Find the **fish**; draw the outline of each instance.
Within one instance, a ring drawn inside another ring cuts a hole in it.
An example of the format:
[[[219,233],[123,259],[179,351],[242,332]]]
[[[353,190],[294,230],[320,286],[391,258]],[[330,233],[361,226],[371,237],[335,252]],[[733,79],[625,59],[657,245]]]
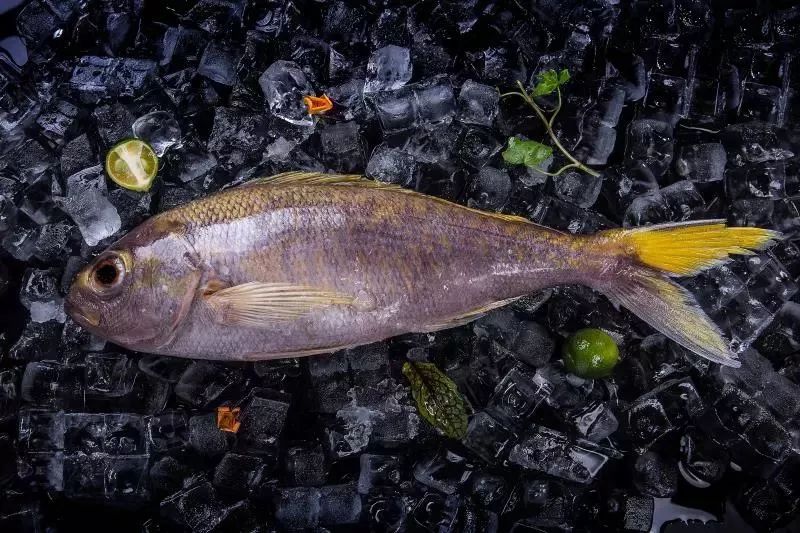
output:
[[[737,367],[740,363],[717,327],[702,310],[693,295],[670,278],[693,275],[727,260],[731,254],[753,254],[781,238],[776,231],[750,227],[729,227],[721,220],[690,221],[627,229],[610,229],[591,235],[571,235],[536,224],[523,217],[483,211],[358,175],[288,172],[229,188],[151,217],[111,245],[77,274],[65,300],[65,310],[83,328],[124,348],[140,352],[209,360],[250,361],[330,353],[412,332],[433,332],[466,324],[490,311],[545,288],[567,284],[583,284],[607,296],[616,305],[625,307],[662,334],[700,356],[724,365]]]

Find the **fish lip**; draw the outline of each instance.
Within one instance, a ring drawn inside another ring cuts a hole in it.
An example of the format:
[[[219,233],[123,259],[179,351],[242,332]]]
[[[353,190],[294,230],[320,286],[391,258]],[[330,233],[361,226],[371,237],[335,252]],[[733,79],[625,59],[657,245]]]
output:
[[[98,327],[100,323],[100,317],[98,313],[87,311],[77,308],[71,300],[67,299],[64,303],[65,311],[77,322],[82,325],[85,325],[89,327]]]

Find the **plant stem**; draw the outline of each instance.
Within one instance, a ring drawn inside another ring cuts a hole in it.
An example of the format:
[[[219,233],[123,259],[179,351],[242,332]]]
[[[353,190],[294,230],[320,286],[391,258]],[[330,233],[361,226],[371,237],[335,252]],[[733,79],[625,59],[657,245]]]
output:
[[[517,80],[517,84],[521,92],[516,92],[506,93],[500,96],[516,95],[521,97],[535,112],[545,126],[548,134],[552,142],[558,149],[571,163],[563,167],[555,174],[539,171],[547,175],[554,176],[559,174],[568,168],[577,168],[592,176],[599,177],[600,173],[588,167],[573,157],[560,142],[555,133],[552,126],[555,118],[561,108],[562,102],[562,98],[560,88],[557,88],[557,92],[558,102],[549,119],[545,115],[543,111],[525,89],[521,81]]]

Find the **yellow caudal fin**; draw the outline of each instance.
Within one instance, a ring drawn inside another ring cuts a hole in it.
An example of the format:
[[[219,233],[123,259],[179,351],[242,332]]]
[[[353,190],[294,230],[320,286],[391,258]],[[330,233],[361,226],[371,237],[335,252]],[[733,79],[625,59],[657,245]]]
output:
[[[719,220],[657,225],[628,230],[613,230],[604,234],[623,245],[626,253],[643,265],[650,267],[671,276],[690,276],[727,260],[730,254],[752,254],[754,250],[761,250],[780,237],[779,232],[753,227],[729,227]]]
[[[765,247],[780,237],[779,233],[765,229],[728,227],[723,222],[714,220],[697,222],[659,225],[628,230],[611,230],[598,235],[600,247],[616,248],[623,256],[623,265],[616,275],[595,287],[617,303],[629,309],[661,333],[686,348],[714,362],[735,367],[740,365],[719,329],[703,311],[688,291],[668,278],[668,276],[689,276],[725,261],[730,254],[750,254]]]

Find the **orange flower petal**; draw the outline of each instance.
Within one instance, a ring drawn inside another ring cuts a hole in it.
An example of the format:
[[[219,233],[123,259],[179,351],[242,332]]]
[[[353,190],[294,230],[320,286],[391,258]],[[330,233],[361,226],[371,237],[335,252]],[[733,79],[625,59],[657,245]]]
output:
[[[333,107],[333,103],[327,95],[325,94],[319,97],[310,95],[303,98],[303,101],[307,108],[309,114],[313,115],[316,114],[322,114],[332,109]]]
[[[233,408],[223,406],[217,407],[217,425],[220,430],[228,432],[235,433],[239,430],[241,423],[237,420],[241,410],[238,406]]]

